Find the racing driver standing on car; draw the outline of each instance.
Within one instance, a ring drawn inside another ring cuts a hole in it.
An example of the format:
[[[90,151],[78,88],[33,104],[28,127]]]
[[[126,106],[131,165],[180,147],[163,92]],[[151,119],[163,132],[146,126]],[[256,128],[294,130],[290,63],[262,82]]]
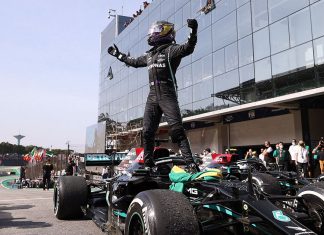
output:
[[[137,58],[133,58],[121,53],[115,45],[108,48],[108,53],[112,55],[125,64],[136,68],[141,67],[147,67],[149,74],[149,81],[150,89],[145,108],[143,124],[143,132],[144,156],[145,166],[150,167],[154,166],[153,158],[154,142],[155,133],[158,128],[162,114],[164,114],[169,125],[172,142],[177,143],[185,160],[189,165],[193,163],[193,159],[190,145],[184,130],[179,106],[177,96],[177,85],[175,75],[182,58],[193,53],[197,40],[197,34],[198,24],[195,19],[188,19],[187,22],[191,32],[186,43],[179,45],[175,43],[175,35],[174,24],[164,21],[158,21],[152,24],[148,34],[148,44],[153,47],[143,55]]]

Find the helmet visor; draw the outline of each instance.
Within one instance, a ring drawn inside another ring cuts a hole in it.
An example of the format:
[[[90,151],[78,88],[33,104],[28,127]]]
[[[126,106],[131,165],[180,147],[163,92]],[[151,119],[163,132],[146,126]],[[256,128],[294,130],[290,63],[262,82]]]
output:
[[[156,34],[161,36],[165,36],[166,35],[173,29],[174,25],[169,23],[170,24],[153,24],[150,28],[148,34],[149,36],[152,35]]]

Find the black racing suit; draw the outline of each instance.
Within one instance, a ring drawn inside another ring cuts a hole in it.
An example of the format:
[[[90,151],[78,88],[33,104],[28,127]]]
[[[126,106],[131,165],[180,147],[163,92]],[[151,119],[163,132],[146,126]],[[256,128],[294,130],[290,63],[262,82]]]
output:
[[[137,58],[129,57],[123,54],[118,59],[130,66],[137,68],[138,67],[147,67],[149,72],[149,77],[150,91],[147,100],[144,114],[143,127],[144,161],[149,163],[152,159],[154,147],[154,137],[157,130],[163,113],[170,127],[170,133],[172,142],[177,143],[181,151],[182,155],[188,163],[193,162],[192,154],[188,140],[183,127],[181,115],[177,97],[177,88],[175,74],[182,58],[193,53],[197,40],[197,35],[191,35],[185,44],[180,45],[172,43],[154,47],[145,54]]]

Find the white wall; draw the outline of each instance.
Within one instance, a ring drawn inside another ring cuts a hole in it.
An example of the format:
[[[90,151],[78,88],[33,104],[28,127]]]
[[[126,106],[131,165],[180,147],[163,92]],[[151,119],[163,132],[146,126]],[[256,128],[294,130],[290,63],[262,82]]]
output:
[[[252,145],[263,144],[265,140],[269,140],[271,143],[275,143],[279,141],[282,141],[287,143],[291,141],[292,138],[300,139],[302,135],[301,125],[299,115],[300,117],[300,112],[296,112],[285,115],[265,118],[247,121],[230,124],[230,142],[231,146],[245,146]]]

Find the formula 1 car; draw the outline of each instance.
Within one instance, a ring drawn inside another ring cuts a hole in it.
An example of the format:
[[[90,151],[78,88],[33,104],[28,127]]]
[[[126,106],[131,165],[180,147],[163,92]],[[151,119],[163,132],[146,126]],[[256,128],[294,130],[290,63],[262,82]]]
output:
[[[253,186],[251,173],[245,183],[235,179],[222,179],[222,174],[218,171],[213,170],[191,174],[182,169],[189,168],[182,158],[169,156],[169,150],[160,148],[154,152],[155,167],[148,169],[144,168],[111,178],[103,180],[93,175],[75,176],[64,176],[59,179],[54,190],[54,214],[59,219],[74,219],[86,215],[90,217],[102,230],[111,234],[124,234],[129,235],[150,234],[154,235],[175,234],[220,234],[316,234],[310,228],[306,227],[323,219],[323,215],[308,210],[308,204],[313,202],[306,197],[307,194],[295,197],[280,196],[263,193],[262,189],[257,192]],[[292,199],[298,206],[283,210],[276,205],[285,203]],[[111,160],[107,162],[97,162],[96,165],[107,165]]]

